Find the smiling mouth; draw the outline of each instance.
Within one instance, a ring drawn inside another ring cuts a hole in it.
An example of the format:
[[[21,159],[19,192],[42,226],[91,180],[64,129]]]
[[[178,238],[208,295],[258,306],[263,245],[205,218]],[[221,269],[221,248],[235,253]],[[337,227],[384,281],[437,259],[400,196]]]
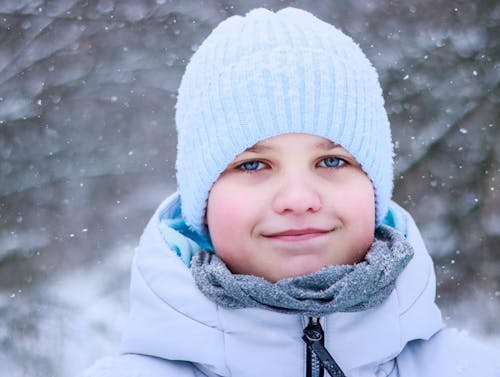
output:
[[[326,230],[318,229],[306,228],[308,229],[292,229],[281,232],[274,233],[265,235],[265,237],[270,239],[283,241],[294,242],[307,240],[320,237],[326,234],[330,233],[330,230]]]

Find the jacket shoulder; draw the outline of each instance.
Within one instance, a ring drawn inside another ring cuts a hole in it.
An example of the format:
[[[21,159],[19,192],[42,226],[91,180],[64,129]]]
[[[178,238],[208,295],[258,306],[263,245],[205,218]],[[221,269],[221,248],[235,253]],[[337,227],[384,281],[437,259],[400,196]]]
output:
[[[88,369],[83,373],[76,377],[168,377],[172,376],[179,377],[206,377],[201,372],[190,363],[177,361],[172,361],[143,355],[131,354],[106,357],[97,361]]]
[[[462,376],[500,377],[500,362],[498,358],[499,350],[488,344],[472,338],[454,329],[446,329],[440,331],[428,340],[416,340],[409,343],[397,359],[398,370],[401,377],[432,376],[449,377]]]

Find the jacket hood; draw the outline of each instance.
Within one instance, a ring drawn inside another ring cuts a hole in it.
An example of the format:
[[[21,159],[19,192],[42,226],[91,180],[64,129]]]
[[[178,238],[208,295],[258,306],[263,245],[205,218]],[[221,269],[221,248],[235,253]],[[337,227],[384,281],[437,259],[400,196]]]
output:
[[[301,338],[307,319],[302,316],[278,313],[262,309],[226,309],[219,307],[204,296],[195,285],[188,262],[191,255],[201,248],[207,248],[211,245],[183,226],[179,197],[176,192],[162,203],[149,222],[142,236],[133,261],[130,297],[130,314],[125,330],[121,349],[122,353],[137,353],[170,360],[190,361],[207,374],[248,376],[271,375],[274,367],[280,375],[299,376],[303,374],[305,347]],[[321,319],[325,334],[326,347],[344,371],[383,363],[396,357],[408,342],[418,339],[428,339],[443,327],[440,311],[435,303],[435,277],[433,264],[414,221],[406,211],[392,202],[385,223],[403,232],[415,250],[414,256],[397,280],[395,290],[379,307],[360,312],[331,314]],[[167,229],[161,226],[164,218],[169,219]]]

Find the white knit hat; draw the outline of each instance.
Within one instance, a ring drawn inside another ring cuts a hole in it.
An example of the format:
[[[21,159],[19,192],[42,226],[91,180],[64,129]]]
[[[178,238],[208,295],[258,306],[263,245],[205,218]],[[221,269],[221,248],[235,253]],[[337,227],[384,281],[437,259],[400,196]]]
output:
[[[190,60],[180,85],[176,111],[176,124],[178,136],[178,145],[176,169],[183,216],[187,224],[200,234],[205,231],[203,222],[209,190],[220,174],[235,157],[249,147],[264,139],[281,134],[294,132],[318,135],[341,145],[353,155],[372,181],[375,193],[376,223],[380,223],[386,214],[393,187],[393,151],[390,129],[377,73],[362,51],[350,38],[334,27],[299,9],[287,8],[275,13],[264,9],[253,10],[244,17],[233,16],[220,23],[205,40]]]

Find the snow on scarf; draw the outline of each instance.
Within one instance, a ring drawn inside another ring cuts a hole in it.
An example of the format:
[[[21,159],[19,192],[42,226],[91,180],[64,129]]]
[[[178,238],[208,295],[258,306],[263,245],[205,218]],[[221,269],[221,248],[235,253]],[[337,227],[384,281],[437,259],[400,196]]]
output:
[[[272,283],[260,277],[248,275],[232,274],[221,259],[211,252],[203,251],[196,253],[191,261],[191,269],[198,288],[212,301],[225,308],[237,308],[258,307],[285,313],[298,314],[318,317],[335,312],[352,312],[365,310],[377,306],[385,300],[394,288],[396,279],[414,255],[413,248],[400,233],[385,225],[376,228],[374,241],[362,262],[352,265],[335,265],[324,268],[317,272]]]

